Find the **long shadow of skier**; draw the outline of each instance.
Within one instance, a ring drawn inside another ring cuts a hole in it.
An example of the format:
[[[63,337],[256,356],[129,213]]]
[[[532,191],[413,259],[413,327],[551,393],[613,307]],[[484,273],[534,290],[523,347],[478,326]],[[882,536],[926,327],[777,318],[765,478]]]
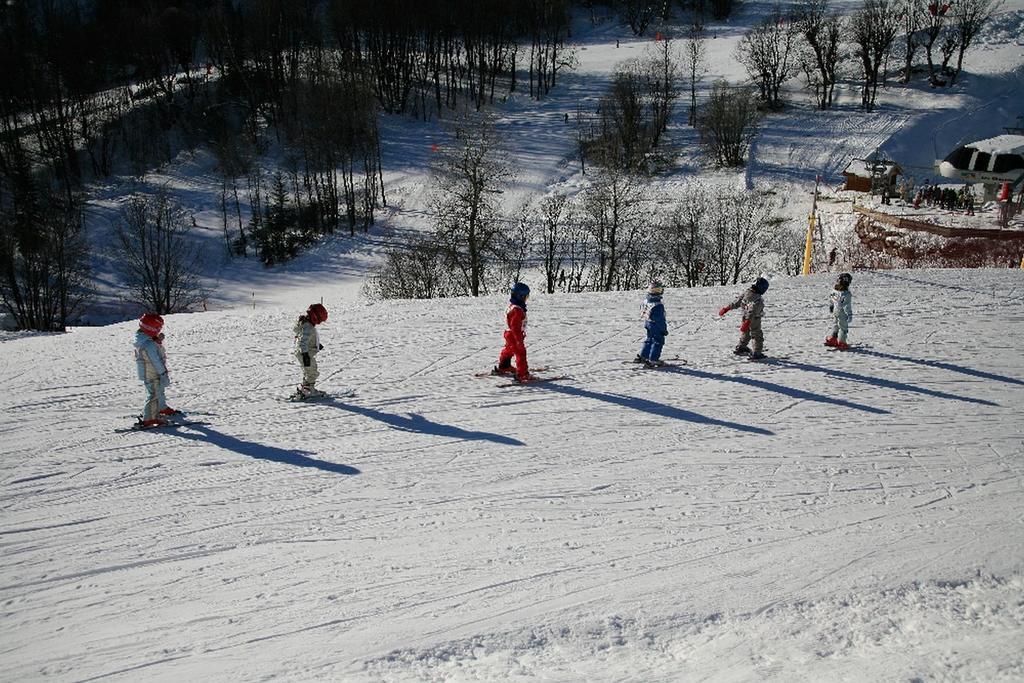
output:
[[[859,348],[851,348],[848,352],[886,359],[907,362],[946,370],[984,379],[1024,386],[1024,380],[979,370],[946,362],[921,359]]]
[[[768,363],[784,367],[789,367],[810,372],[817,372],[842,379],[864,383],[888,389],[919,394],[931,397],[997,407],[999,404],[991,401],[953,394],[937,390],[929,389],[899,381],[880,378],[862,374],[787,360],[769,359]]]
[[[480,431],[470,431],[454,426],[431,421],[418,414],[409,413],[407,417],[335,400],[320,401],[320,404],[330,406],[376,420],[388,425],[397,430],[451,438],[469,441],[477,440],[488,441],[503,445],[518,446],[524,446],[524,442],[504,435]]]
[[[858,403],[790,387],[775,383],[744,376],[729,375],[709,372],[690,368],[673,367],[662,369],[664,371],[706,379],[731,382],[753,387],[803,400],[828,404],[875,414],[890,414],[890,411]]]
[[[735,422],[714,419],[703,415],[646,399],[623,395],[597,392],[563,384],[551,382],[534,384],[529,387],[582,398],[587,398],[625,407],[663,417],[701,424],[723,427],[756,434],[772,436],[774,432],[758,427]]]
[[[359,469],[348,465],[321,460],[311,457],[311,453],[304,451],[290,450],[244,440],[221,433],[206,426],[193,424],[177,429],[167,430],[167,434],[188,440],[212,444],[220,448],[253,458],[302,467],[310,467],[337,474],[354,475],[362,473]]]

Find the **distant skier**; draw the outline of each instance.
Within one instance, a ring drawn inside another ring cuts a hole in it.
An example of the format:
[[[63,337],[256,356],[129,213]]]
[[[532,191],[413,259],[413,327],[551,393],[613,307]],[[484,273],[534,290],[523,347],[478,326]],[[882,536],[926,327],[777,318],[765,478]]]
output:
[[[525,342],[527,315],[527,303],[530,293],[529,287],[524,283],[519,282],[514,285],[511,291],[510,300],[506,315],[507,329],[504,333],[505,344],[500,353],[498,363],[491,372],[495,374],[515,374],[515,381],[524,382],[534,378],[529,372]],[[513,369],[512,362],[513,356],[516,362]]]
[[[328,319],[327,309],[321,303],[315,303],[309,306],[305,314],[299,317],[293,329],[295,336],[295,356],[302,368],[302,380],[292,398],[299,399],[324,396],[324,392],[314,388],[319,375],[316,356],[323,347],[320,343],[316,327]]]
[[[642,308],[641,317],[644,321],[647,337],[641,350],[634,362],[643,363],[649,367],[661,367],[665,364],[660,358],[665,339],[668,333],[667,323],[662,298],[664,291],[663,283],[654,280],[648,287],[647,295]]]
[[[166,366],[163,360],[156,338],[161,332],[164,323],[161,315],[146,313],[140,317],[134,343],[134,353],[138,378],[144,382],[147,394],[141,424],[145,428],[157,427],[167,425],[168,421],[160,415],[161,408],[166,406],[164,391],[170,382]]]
[[[719,316],[723,316],[733,309],[742,308],[743,314],[740,330],[739,344],[734,350],[735,355],[749,355],[750,360],[758,360],[764,358],[763,349],[764,338],[761,323],[764,311],[763,294],[769,289],[769,281],[763,277],[759,277],[749,288],[742,293],[731,303],[720,309]],[[747,344],[753,339],[753,351]]]
[[[167,363],[167,353],[166,348],[163,343],[166,336],[162,331],[153,339],[157,344],[158,351],[166,372],[169,378],[169,367]],[[181,414],[181,411],[171,408],[167,405],[164,390],[159,393],[160,405],[159,415],[167,417]]]
[[[852,279],[852,275],[848,273],[842,273],[838,277],[831,293],[829,310],[833,317],[833,322],[829,335],[824,342],[825,346],[833,347],[843,351],[848,350],[847,340],[849,325],[853,318],[852,295],[849,290]]]

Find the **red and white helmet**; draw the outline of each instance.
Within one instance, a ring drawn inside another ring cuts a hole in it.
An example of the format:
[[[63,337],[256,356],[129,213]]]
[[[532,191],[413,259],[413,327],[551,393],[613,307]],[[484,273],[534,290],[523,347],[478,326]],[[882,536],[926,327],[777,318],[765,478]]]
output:
[[[313,325],[317,325],[324,322],[328,319],[328,311],[321,303],[313,303],[307,310],[307,316]]]
[[[146,313],[141,316],[139,320],[139,328],[148,336],[155,338],[161,331],[164,323],[163,319],[160,315],[152,313]]]

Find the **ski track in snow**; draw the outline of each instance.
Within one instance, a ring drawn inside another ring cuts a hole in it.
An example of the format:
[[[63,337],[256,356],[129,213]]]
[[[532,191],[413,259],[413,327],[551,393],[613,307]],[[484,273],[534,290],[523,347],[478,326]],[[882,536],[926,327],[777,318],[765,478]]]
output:
[[[822,348],[829,278],[776,279],[767,295],[766,347],[787,358],[757,365],[731,356],[739,318],[713,314],[738,288],[671,290],[665,295],[671,329],[665,353],[688,359],[679,369],[639,372],[624,363],[640,345],[635,293],[537,297],[530,307],[530,361],[571,381],[505,389],[472,374],[490,366],[501,343],[503,298],[352,305],[326,300],[332,316],[322,331],[324,389],[358,388],[357,396],[296,405],[283,401],[298,373],[290,352],[291,310],[237,311],[167,317],[171,405],[200,412],[201,424],[166,431],[112,434],[137,411],[143,396],[131,365],[132,324],[5,340],[0,368],[2,605],[0,677],[9,680],[108,680],[283,677],[358,680],[594,680],[762,679],[1011,680],[1024,676],[1022,585],[1024,534],[1024,361],[1015,343],[1024,323],[1024,306],[1003,296],[1019,286],[1019,271],[858,272],[855,279],[854,353]],[[46,372],[17,373],[43,356]]]

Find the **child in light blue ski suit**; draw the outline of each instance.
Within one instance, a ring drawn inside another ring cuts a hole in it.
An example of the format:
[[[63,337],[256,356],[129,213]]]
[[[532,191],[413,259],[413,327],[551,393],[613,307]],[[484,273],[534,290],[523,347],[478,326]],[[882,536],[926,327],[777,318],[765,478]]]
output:
[[[852,302],[852,295],[849,290],[852,279],[852,275],[848,273],[842,273],[838,277],[830,296],[830,304],[829,309],[833,319],[830,331],[824,343],[827,346],[836,348],[843,351],[848,350],[847,337],[850,323],[853,317]]]
[[[142,418],[142,427],[156,427],[166,425],[168,421],[159,413],[166,405],[164,390],[170,383],[166,366],[163,360],[156,338],[161,332],[163,324],[163,318],[156,314],[146,313],[139,319],[139,328],[135,335],[134,350],[138,378],[143,381],[147,392],[147,399]]]
[[[665,365],[660,358],[665,338],[668,333],[667,322],[662,299],[664,288],[661,282],[655,281],[649,285],[647,296],[642,308],[641,318],[645,321],[647,336],[641,351],[635,358],[635,362],[641,362],[651,367]]]

